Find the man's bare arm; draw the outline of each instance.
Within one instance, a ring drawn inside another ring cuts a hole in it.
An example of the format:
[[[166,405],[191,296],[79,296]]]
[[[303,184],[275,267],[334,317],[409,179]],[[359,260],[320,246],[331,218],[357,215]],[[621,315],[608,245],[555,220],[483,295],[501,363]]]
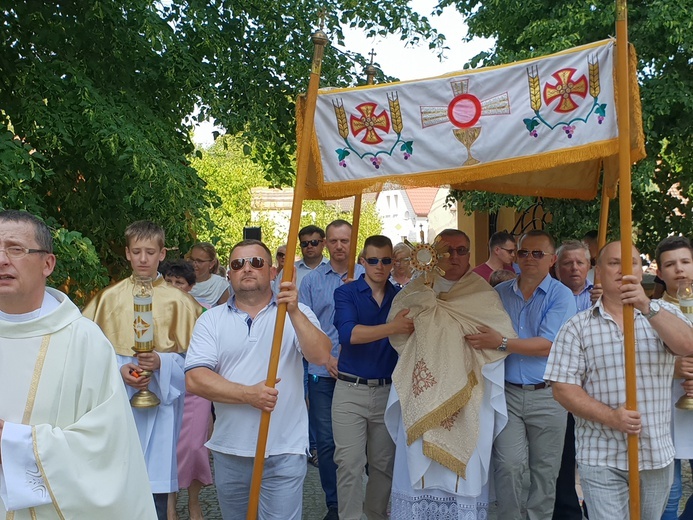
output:
[[[248,404],[263,411],[271,412],[277,403],[278,390],[265,385],[265,380],[253,385],[244,385],[230,381],[208,368],[204,367],[191,368],[186,373],[186,387],[188,391],[211,401],[228,404]],[[281,380],[277,379],[275,384]]]
[[[639,434],[641,427],[641,417],[639,411],[628,410],[623,406],[614,409],[590,396],[581,386],[573,384],[553,382],[552,386],[554,398],[566,409],[575,415],[587,420],[600,423],[622,432],[630,434]]]

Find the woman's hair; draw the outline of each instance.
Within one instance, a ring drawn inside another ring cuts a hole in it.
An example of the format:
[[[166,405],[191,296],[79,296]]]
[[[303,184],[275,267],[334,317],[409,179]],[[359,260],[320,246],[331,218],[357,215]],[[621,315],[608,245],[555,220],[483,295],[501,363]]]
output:
[[[210,268],[210,272],[216,274],[218,270],[219,265],[219,261],[217,255],[216,249],[211,243],[205,242],[200,242],[193,245],[188,254],[188,258],[192,256],[192,251],[196,249],[202,250],[212,260],[212,264]]]

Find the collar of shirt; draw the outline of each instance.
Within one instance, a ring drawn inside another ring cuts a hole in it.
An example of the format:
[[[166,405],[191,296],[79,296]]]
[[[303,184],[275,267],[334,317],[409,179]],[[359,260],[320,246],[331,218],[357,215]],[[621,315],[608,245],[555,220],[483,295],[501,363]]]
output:
[[[312,268],[305,263],[304,259],[297,260],[294,265],[297,268],[308,270],[310,270],[317,269],[319,266],[328,262],[327,258],[323,256],[319,264],[314,268]]]
[[[372,289],[365,279],[365,273],[359,276],[353,283],[355,283],[359,292],[368,293],[372,298]],[[397,292],[397,288],[393,285],[389,279],[385,282],[385,290],[383,302],[385,302],[390,294]]]
[[[246,312],[239,309],[236,304],[236,297],[235,292],[227,301],[227,305],[232,312],[242,313],[247,314]],[[275,306],[277,303],[276,296],[273,292],[270,300],[265,308],[269,307],[274,304]]]
[[[547,293],[552,282],[553,278],[548,274],[546,276],[533,292],[531,296],[528,301],[532,299],[538,290],[540,290],[545,294]],[[524,296],[522,292],[519,287],[518,283],[521,276],[511,281],[512,285],[513,292],[524,300]]]

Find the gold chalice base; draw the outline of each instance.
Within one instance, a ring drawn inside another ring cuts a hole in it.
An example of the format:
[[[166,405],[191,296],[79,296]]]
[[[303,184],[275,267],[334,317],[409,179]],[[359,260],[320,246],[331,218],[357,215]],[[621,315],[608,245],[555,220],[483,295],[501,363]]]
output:
[[[679,409],[684,410],[693,411],[693,398],[684,395],[676,402],[675,407]]]
[[[160,399],[152,392],[146,388],[141,390],[140,390],[131,397],[130,402],[131,406],[137,408],[150,408],[158,406],[160,403]],[[154,351],[153,347],[141,348],[133,347],[132,350],[136,353],[144,353]],[[150,377],[153,373],[148,370],[144,370],[140,373],[142,377]]]

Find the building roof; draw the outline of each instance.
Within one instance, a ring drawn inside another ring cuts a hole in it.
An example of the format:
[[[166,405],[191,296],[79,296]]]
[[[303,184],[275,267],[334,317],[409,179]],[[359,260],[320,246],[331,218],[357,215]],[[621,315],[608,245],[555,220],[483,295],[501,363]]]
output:
[[[425,187],[423,188],[416,188],[406,189],[405,191],[409,199],[415,214],[420,217],[426,217],[430,213],[433,203],[438,192],[439,188],[435,187]]]

